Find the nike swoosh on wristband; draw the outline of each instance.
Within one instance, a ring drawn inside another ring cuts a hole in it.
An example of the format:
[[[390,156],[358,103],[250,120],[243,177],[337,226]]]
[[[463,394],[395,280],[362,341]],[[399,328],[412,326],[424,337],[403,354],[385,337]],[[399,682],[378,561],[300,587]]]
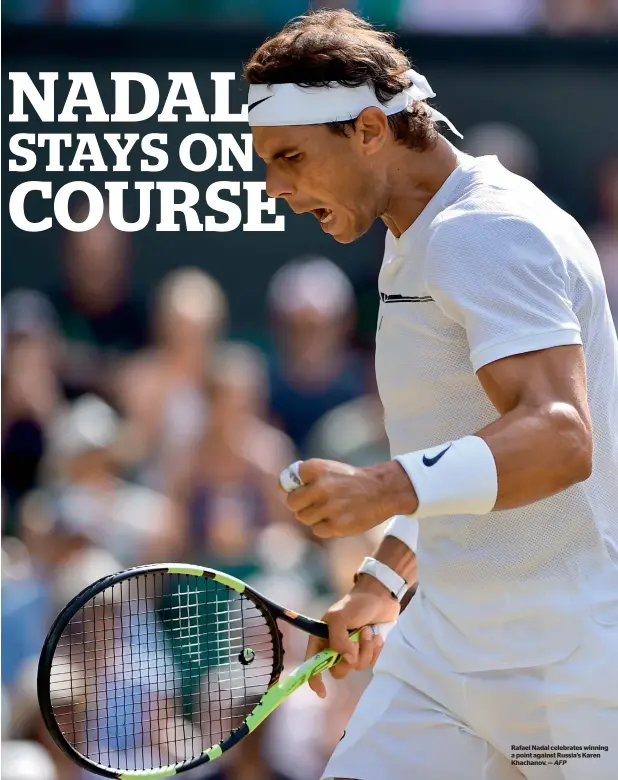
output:
[[[273,97],[273,95],[271,95],[256,101],[248,106],[248,112],[249,112],[254,108],[265,101]]]
[[[449,446],[435,456],[429,458],[425,455],[423,455],[423,464],[428,467],[430,467],[436,464],[452,446],[450,443]]]

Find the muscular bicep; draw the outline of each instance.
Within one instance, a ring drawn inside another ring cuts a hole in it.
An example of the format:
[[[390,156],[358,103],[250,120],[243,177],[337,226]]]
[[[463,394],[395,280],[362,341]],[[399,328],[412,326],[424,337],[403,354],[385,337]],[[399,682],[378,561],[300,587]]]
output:
[[[587,402],[586,385],[586,370],[583,350],[580,345],[567,345],[510,356],[485,365],[478,370],[477,376],[487,396],[499,413],[503,415],[521,406],[545,408],[571,406],[590,429],[590,416]]]
[[[478,370],[477,375],[488,397],[501,416],[477,434],[491,447],[498,473],[498,497],[494,509],[501,510],[523,506],[555,494],[588,477],[592,466],[592,430],[586,395],[586,373],[582,347],[574,345],[557,347],[506,357],[488,364]]]

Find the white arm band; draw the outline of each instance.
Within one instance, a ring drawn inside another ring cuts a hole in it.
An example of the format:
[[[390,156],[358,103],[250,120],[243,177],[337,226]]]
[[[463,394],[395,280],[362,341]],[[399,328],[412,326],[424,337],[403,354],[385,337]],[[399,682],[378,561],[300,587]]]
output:
[[[355,583],[359,574],[365,573],[377,579],[391,594],[396,599],[400,602],[406,594],[408,590],[408,586],[405,580],[386,564],[371,557],[366,557],[363,561],[354,578]]]
[[[476,436],[466,436],[461,439],[422,451],[416,451],[395,457],[406,472],[415,490],[419,503],[417,510],[409,517],[418,518],[460,514],[480,515],[489,513],[495,505],[498,491],[498,481],[496,465],[492,452],[484,440]]]

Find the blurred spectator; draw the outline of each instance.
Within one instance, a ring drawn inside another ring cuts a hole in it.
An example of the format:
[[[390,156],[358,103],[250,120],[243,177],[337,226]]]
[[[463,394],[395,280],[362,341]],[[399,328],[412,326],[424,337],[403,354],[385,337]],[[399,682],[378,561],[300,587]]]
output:
[[[174,706],[171,696],[177,686],[179,677],[161,626],[150,611],[137,611],[129,596],[127,582],[117,585],[116,602],[113,595],[91,602],[72,620],[72,631],[65,631],[60,639],[50,674],[50,691],[53,705],[69,741],[92,740],[99,743],[99,759],[103,764],[131,769],[143,769],[147,760],[156,766],[186,759],[189,739],[182,728],[183,718],[175,716]],[[69,674],[72,682],[69,688],[66,683]],[[172,732],[177,737],[172,741],[168,738]]]
[[[281,470],[294,460],[294,452],[288,437],[263,421],[267,393],[267,373],[261,353],[249,345],[233,344],[223,346],[218,353],[212,367],[210,394],[211,407],[209,424],[198,447],[192,474],[185,489],[190,557],[196,562],[222,569],[244,579],[258,569],[255,550],[257,534],[270,523],[288,519],[289,515],[279,491],[277,478]]]
[[[121,21],[128,16],[135,0],[54,0],[54,6],[57,16],[57,21],[69,20],[79,24],[113,24]]]
[[[43,22],[54,23],[107,24],[117,23],[127,16],[135,0],[5,0],[2,10],[4,15],[12,21],[23,23],[39,23]]]
[[[616,0],[340,0],[339,0],[4,0],[3,15],[16,23],[58,23],[102,25],[114,25],[128,22],[178,24],[199,22],[239,28],[279,27],[291,18],[315,8],[346,8],[378,24],[432,32],[475,34],[491,33],[516,34],[541,26],[560,34],[601,32],[616,25],[618,14]]]
[[[32,290],[15,290],[5,297],[2,308],[2,334],[3,348],[2,379],[2,486],[4,501],[3,533],[15,532],[15,510],[21,497],[33,488],[44,451],[46,430],[62,394],[56,375],[57,351],[58,340],[53,309],[45,297]]]
[[[522,33],[534,27],[540,20],[543,0],[459,0],[402,0],[400,7],[399,20],[402,27],[412,30],[448,33],[489,33],[512,34]]]
[[[309,4],[311,8],[345,8],[353,12],[358,14],[374,23],[388,26],[394,29],[398,24],[398,13],[402,0],[318,0]]]
[[[12,739],[37,739],[52,752],[58,771],[58,777],[68,780],[77,776],[78,770],[56,747],[44,728],[37,700],[36,682],[39,653],[49,626],[56,613],[85,586],[98,578],[120,570],[120,564],[108,554],[90,546],[87,540],[63,534],[41,522],[25,530],[26,545],[16,539],[5,539],[2,548],[2,622],[3,644],[2,653],[3,693],[10,701],[10,719],[9,734]],[[33,771],[43,771],[31,754]],[[15,747],[15,761],[20,750]],[[5,766],[3,745],[3,771]],[[26,746],[22,745],[27,758]],[[13,776],[6,773],[7,780]]]
[[[605,279],[610,305],[615,323],[618,323],[618,155],[604,162],[600,169],[598,178],[599,206],[600,221],[589,229],[589,233],[599,255]]]
[[[121,356],[144,346],[147,341],[147,325],[145,311],[135,297],[130,284],[130,234],[115,229],[105,214],[97,226],[85,232],[67,232],[64,243],[63,270],[64,274],[60,288],[49,294],[58,316],[60,329],[64,340],[60,368],[61,376],[68,398],[74,398],[86,392],[94,392],[110,399],[112,375]],[[79,218],[79,209],[75,218]]]
[[[2,743],[2,761],[0,775],[1,780],[60,780],[58,773],[51,757],[46,749],[36,742],[27,740],[11,740]]]
[[[545,0],[545,24],[550,31],[558,34],[599,33],[612,29],[616,29],[618,22],[618,5],[615,0]]]
[[[310,431],[307,441],[307,456],[337,460],[357,466],[372,465],[390,459],[390,449],[384,426],[382,405],[378,395],[366,395],[335,408],[322,417]]]
[[[314,424],[329,410],[364,393],[367,383],[366,369],[359,356],[351,352],[350,341],[355,315],[354,295],[350,281],[336,265],[325,258],[316,257],[293,261],[281,268],[273,277],[268,294],[268,301],[273,327],[275,351],[270,368],[270,408],[275,421],[284,428],[304,457],[307,436]]]
[[[332,584],[329,571],[327,572],[323,546],[305,534],[298,524],[274,521],[260,531],[255,543],[255,556],[258,567],[258,572],[249,578],[252,586],[278,603],[291,602],[297,611],[313,611],[317,600],[332,593]],[[293,636],[303,644],[304,637],[294,630]]]
[[[178,482],[183,480],[190,465],[188,461],[203,433],[208,419],[208,409],[205,392],[212,356],[227,320],[227,300],[219,284],[206,273],[196,268],[184,268],[170,273],[159,286],[154,313],[153,328],[156,344],[153,349],[139,353],[129,360],[117,378],[116,387],[119,406],[127,416],[133,439],[131,457],[139,466],[142,481],[168,492],[174,492]]]
[[[6,538],[2,544],[2,633],[5,638],[2,648],[2,665],[3,707],[6,695],[8,701],[11,690],[18,682],[23,663],[38,654],[44,640],[49,618],[49,596],[33,568],[33,563],[29,553],[23,542],[15,538]]]
[[[48,452],[48,471],[46,483],[25,500],[22,517],[26,533],[44,529],[44,536],[50,536],[54,543],[65,537],[67,544],[62,551],[63,555],[73,545],[79,551],[91,545],[107,550],[119,560],[121,567],[169,559],[179,550],[180,525],[178,516],[170,500],[150,489],[127,481],[119,476],[117,450],[121,447],[120,422],[113,410],[99,398],[84,395],[54,421]],[[54,550],[47,549],[43,556],[54,555]]]
[[[184,22],[200,20],[221,26],[247,28],[252,27],[280,26],[294,16],[306,12],[311,4],[308,0],[197,0],[134,0],[133,18],[141,22],[145,21],[152,22],[170,21]]]
[[[475,125],[465,133],[464,147],[465,151],[474,156],[496,155],[504,167],[516,174],[535,182],[538,174],[538,151],[532,139],[518,127],[507,123],[497,122],[489,122]]]

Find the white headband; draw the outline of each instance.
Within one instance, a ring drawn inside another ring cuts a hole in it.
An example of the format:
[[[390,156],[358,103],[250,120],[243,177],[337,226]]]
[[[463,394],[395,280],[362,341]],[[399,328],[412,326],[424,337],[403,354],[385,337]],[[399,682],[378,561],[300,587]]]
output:
[[[411,69],[403,74],[411,80],[411,86],[395,96],[385,104],[379,101],[371,84],[365,83],[356,87],[348,87],[332,81],[328,86],[302,87],[294,83],[250,85],[248,95],[248,120],[250,126],[281,126],[321,124],[355,119],[367,107],[378,107],[388,116],[405,110],[412,102],[435,97],[435,93],[423,75]],[[448,118],[434,108],[428,106],[434,121],[444,121],[458,137],[464,138]]]

